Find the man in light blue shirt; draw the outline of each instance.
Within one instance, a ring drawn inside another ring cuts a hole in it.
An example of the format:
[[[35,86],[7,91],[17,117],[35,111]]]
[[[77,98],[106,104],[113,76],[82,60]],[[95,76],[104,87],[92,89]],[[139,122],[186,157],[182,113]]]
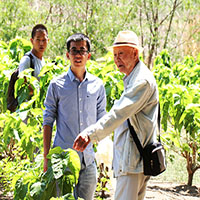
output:
[[[53,147],[59,146],[64,149],[72,148],[74,140],[77,136],[78,133],[82,131],[90,125],[96,123],[102,116],[106,114],[106,95],[102,80],[87,72],[85,67],[87,60],[91,58],[90,47],[90,41],[88,37],[83,34],[78,33],[69,37],[67,41],[67,50],[66,57],[70,60],[71,66],[68,71],[57,78],[51,81],[44,104],[46,108],[43,114],[44,122],[44,133],[43,137],[44,147],[44,171],[47,171],[47,160],[46,155],[48,154],[51,144],[52,130],[54,121],[56,120],[56,133],[53,145]],[[78,152],[81,160],[81,169],[77,186],[75,188],[75,198],[80,197],[86,200],[92,200],[96,187],[96,166],[94,161],[95,156],[91,142],[83,152]]]

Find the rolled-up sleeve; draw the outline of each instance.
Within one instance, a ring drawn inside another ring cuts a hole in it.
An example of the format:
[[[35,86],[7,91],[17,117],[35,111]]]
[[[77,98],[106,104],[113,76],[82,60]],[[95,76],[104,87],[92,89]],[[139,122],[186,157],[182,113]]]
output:
[[[58,100],[56,90],[54,87],[54,86],[53,82],[51,82],[48,88],[46,98],[44,102],[45,108],[45,110],[43,112],[43,125],[48,125],[52,127],[53,127],[53,124],[57,116],[57,104]]]

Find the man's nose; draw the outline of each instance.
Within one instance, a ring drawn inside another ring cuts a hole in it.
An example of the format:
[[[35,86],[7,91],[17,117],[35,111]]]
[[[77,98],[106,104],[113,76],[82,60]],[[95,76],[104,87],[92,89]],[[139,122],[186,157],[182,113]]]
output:
[[[75,56],[77,57],[81,57],[82,56],[80,52],[80,51],[76,53]]]
[[[120,60],[120,54],[116,54],[115,58],[116,60]]]
[[[39,43],[41,45],[45,44],[43,43],[45,42],[41,40]]]

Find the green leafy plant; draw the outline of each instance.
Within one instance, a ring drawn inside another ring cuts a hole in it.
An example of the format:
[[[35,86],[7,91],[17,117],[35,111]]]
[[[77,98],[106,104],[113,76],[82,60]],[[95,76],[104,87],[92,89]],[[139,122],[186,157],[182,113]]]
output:
[[[9,42],[8,51],[10,57],[17,62],[21,62],[20,61],[24,54],[32,49],[32,46],[31,42],[26,40],[22,38],[18,38],[14,39]]]
[[[29,200],[33,199],[44,200],[50,199],[57,196],[57,187],[59,187],[59,196],[65,196],[64,200],[65,199],[73,199],[73,190],[78,181],[79,174],[80,168],[80,160],[78,155],[75,151],[71,149],[63,150],[59,147],[54,147],[56,148],[51,149],[48,155],[49,163],[47,172],[41,174],[41,165],[38,165],[34,168],[28,168],[28,170],[22,172],[14,178],[14,183],[15,187],[14,192],[14,199],[25,199]],[[41,160],[38,162],[42,163]]]
[[[186,57],[182,63],[178,63],[173,66],[170,61],[168,51],[164,51],[155,59],[154,73],[158,83],[160,96],[161,112],[162,118],[161,122],[165,132],[162,136],[171,149],[178,153],[185,158],[187,163],[188,181],[187,185],[192,185],[193,176],[196,170],[200,169],[200,102],[200,75],[198,70],[200,66],[199,65],[199,60],[195,61],[193,57]]]
[[[110,178],[108,174],[109,170],[107,166],[105,168],[104,163],[101,163],[98,167],[98,175],[99,173],[97,184],[96,193],[97,199],[102,200],[100,199],[105,199],[111,195],[107,194],[105,193],[110,191],[109,190],[107,186],[108,183],[110,183]]]
[[[53,60],[46,60],[46,64],[43,68],[40,74],[40,81],[31,76],[31,69],[24,71],[20,76],[16,86],[16,94],[19,98],[19,106],[16,112],[10,113],[7,109],[6,98],[7,88],[11,73],[19,65],[18,61],[25,51],[25,45],[21,45],[19,38],[13,43],[12,52],[8,49],[12,46],[4,43],[0,43],[0,95],[0,158],[0,172],[1,176],[0,181],[5,187],[5,192],[11,191],[15,191],[15,195],[19,195],[19,198],[26,196],[27,199],[31,199],[33,195],[39,195],[36,191],[45,190],[43,182],[47,181],[46,175],[41,173],[42,169],[42,156],[41,156],[43,144],[42,139],[42,127],[43,121],[42,110],[45,108],[43,104],[49,83],[52,79],[67,71],[70,63],[61,57],[57,57]],[[184,157],[187,161],[188,177],[188,184],[192,184],[192,178],[196,170],[199,169],[200,157],[200,127],[199,123],[200,85],[200,54],[196,60],[192,57],[187,56],[181,63],[172,64],[170,57],[167,51],[163,51],[155,60],[154,69],[154,74],[158,83],[160,98],[163,131],[162,138],[168,147],[172,149]],[[123,76],[115,67],[112,55],[113,54],[109,53],[96,61],[92,61],[87,62],[87,70],[102,79],[105,86],[107,97],[107,110],[109,111],[115,100],[119,98],[123,90]],[[54,176],[56,176],[61,188],[61,192],[66,191],[62,189],[64,179],[66,179],[66,183],[72,184],[62,174],[62,167],[55,168],[50,171],[48,180],[52,180],[51,184],[55,187]],[[106,170],[104,169],[101,181],[97,187],[100,194],[106,191],[108,178],[106,178]],[[63,164],[64,154],[52,156],[54,165],[65,166],[65,161]],[[33,89],[33,95],[29,96],[28,89],[29,84]],[[24,74],[27,78],[27,83],[24,82]],[[56,193],[52,189],[49,193]],[[69,187],[69,192],[74,188]],[[74,181],[73,176],[68,174]],[[69,193],[67,198],[71,198]],[[40,156],[40,162],[37,160]],[[66,198],[64,194],[62,198]]]

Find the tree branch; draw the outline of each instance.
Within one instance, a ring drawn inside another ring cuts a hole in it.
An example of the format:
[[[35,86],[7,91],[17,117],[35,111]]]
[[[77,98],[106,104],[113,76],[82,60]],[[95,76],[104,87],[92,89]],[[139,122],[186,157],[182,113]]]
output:
[[[189,39],[187,39],[173,47],[170,49],[176,48],[181,45],[187,43],[192,37],[195,33],[200,31],[200,27],[198,27],[195,31],[194,29],[194,33],[193,31],[188,38]]]
[[[141,45],[143,48],[144,44],[144,37],[143,30],[142,17],[142,10],[143,9],[139,8],[139,21],[140,27],[141,37],[140,35],[141,39]],[[145,61],[145,55],[143,50],[143,57]]]
[[[47,24],[48,18],[49,20],[50,15],[52,12],[53,5],[50,4],[50,7],[46,18],[44,24]]]
[[[88,11],[89,5],[88,7],[88,2],[86,2],[86,15],[85,20],[86,28],[85,32],[87,36],[88,35],[87,26],[87,19]]]
[[[172,9],[169,14],[168,14],[160,21],[159,26],[163,24],[166,19],[171,15],[172,15],[173,9]],[[182,0],[181,2],[177,3],[175,9],[182,4]]]
[[[169,24],[166,35],[164,44],[163,48],[165,49],[167,46],[167,44],[169,33],[171,29],[173,19],[175,11],[177,7],[177,0],[174,0],[173,7],[171,15]],[[182,3],[181,1],[180,3]]]
[[[129,16],[133,9],[133,6],[130,7],[132,8],[130,8],[126,17],[122,26],[123,28]]]
[[[151,25],[150,21],[151,22],[148,12],[146,2],[146,0],[143,0],[143,3],[146,16],[148,24],[149,24],[149,28],[152,35],[153,35],[152,23]]]

